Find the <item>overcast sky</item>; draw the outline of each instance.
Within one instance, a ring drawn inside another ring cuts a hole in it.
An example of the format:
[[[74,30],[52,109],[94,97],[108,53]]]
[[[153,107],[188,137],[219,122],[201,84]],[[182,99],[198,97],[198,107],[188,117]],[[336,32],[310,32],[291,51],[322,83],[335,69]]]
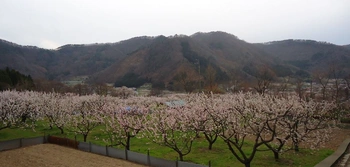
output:
[[[288,39],[309,39],[328,42],[340,45],[350,44],[350,0],[170,0],[70,0],[0,0],[0,38],[22,45],[33,45],[44,48],[56,48],[65,44],[82,44],[116,42],[138,36],[154,36],[163,35],[168,36],[178,34],[192,35],[197,32],[224,31],[232,34],[245,41],[254,43]]]

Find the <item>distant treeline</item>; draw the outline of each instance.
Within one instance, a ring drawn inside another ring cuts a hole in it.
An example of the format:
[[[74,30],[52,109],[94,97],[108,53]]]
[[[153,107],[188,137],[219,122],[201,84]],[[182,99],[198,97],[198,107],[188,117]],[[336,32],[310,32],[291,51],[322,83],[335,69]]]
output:
[[[28,76],[23,74],[13,69],[7,68],[3,70],[0,70],[0,90],[14,89],[23,90],[30,90],[34,89],[35,86],[33,80],[29,74]]]

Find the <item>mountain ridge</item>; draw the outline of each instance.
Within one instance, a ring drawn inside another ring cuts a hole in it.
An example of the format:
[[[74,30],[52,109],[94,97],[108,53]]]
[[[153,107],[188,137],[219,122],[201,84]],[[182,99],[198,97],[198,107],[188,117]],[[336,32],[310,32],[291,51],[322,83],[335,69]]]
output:
[[[297,67],[303,70],[311,72],[315,71],[324,70],[328,68],[332,63],[338,66],[346,69],[346,71],[349,71],[350,55],[350,50],[345,47],[325,42],[321,42],[310,40],[290,40],[276,41],[267,43],[259,44],[254,44],[261,48],[266,52],[272,54],[280,59],[286,63]]]
[[[262,43],[248,43],[229,33],[217,31],[207,33],[199,32],[189,36],[183,35],[177,35],[165,37],[161,35],[152,37],[146,36],[136,37],[113,43],[77,44],[69,44],[61,46],[54,50],[44,49],[33,46],[23,46],[4,40],[0,40],[0,68],[10,67],[34,78],[44,78],[61,81],[80,76],[88,76],[88,82],[104,82],[113,83],[121,79],[125,76],[132,76],[143,79],[148,82],[173,82],[178,74],[185,70],[193,79],[202,80],[206,77],[207,66],[212,66],[216,72],[218,81],[227,81],[236,78],[243,78],[248,79],[254,76],[259,67],[267,67],[277,75],[281,77],[291,75],[295,75],[301,70],[309,74],[315,69],[323,67],[330,62],[338,63],[349,72],[350,57],[350,45],[340,46],[329,43],[310,40],[287,40]]]

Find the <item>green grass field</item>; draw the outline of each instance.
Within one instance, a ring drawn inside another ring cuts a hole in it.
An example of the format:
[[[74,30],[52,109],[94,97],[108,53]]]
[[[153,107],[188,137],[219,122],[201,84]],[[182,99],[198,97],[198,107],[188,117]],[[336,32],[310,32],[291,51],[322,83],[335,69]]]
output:
[[[212,150],[208,150],[208,144],[204,137],[200,137],[194,141],[191,153],[183,157],[185,161],[201,164],[208,165],[210,159],[212,167],[244,166],[232,155],[225,143],[220,139],[214,144]],[[294,167],[298,166],[309,167],[313,166],[325,158],[333,153],[333,151],[328,149],[322,149],[317,151],[313,151],[305,149],[301,149],[301,151],[297,153],[292,151],[282,154],[279,162],[276,162],[271,151],[258,152],[255,157],[251,165],[252,166],[287,166]],[[47,135],[47,134],[75,139],[75,134],[67,131],[62,135],[57,128],[50,129],[43,124],[39,124],[34,131],[32,129],[14,128],[4,129],[0,131],[0,141],[2,141],[19,138],[26,138]],[[156,157],[172,160],[176,160],[177,156],[176,152],[169,148],[153,143],[149,140],[144,138],[139,139],[134,137],[131,141],[131,151],[133,151],[146,154],[149,149],[150,151],[150,155]],[[107,145],[102,140],[104,136],[101,129],[104,126],[100,126],[91,132],[88,137],[88,141],[100,145]],[[78,141],[83,141],[83,137],[80,135],[76,135]],[[250,145],[248,141],[247,145]]]

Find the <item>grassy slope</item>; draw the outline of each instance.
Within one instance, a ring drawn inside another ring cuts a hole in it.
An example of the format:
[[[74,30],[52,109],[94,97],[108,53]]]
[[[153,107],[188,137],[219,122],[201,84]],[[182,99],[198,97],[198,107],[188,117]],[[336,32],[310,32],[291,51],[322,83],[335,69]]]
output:
[[[193,143],[192,152],[184,157],[184,161],[207,165],[210,159],[212,166],[216,167],[220,166],[243,166],[233,155],[228,149],[225,143],[220,139],[213,145],[213,150],[207,150],[208,145],[204,137],[199,138]],[[280,162],[274,162],[273,155],[270,151],[264,152],[258,152],[252,163],[252,166],[306,166],[313,166],[334,152],[328,149],[323,149],[316,151],[304,150],[302,149],[299,153],[289,152],[282,154]],[[38,125],[35,132],[30,129],[13,128],[9,129],[0,130],[0,141],[1,141],[19,138],[26,138],[46,135],[48,134],[70,138],[74,139],[74,134],[66,131],[64,135],[61,135],[58,129],[54,128],[50,130],[45,125]],[[146,139],[139,139],[135,138],[131,140],[131,150],[137,152],[144,153],[146,154],[149,149],[151,156],[163,158],[171,160],[176,160],[177,154],[176,152],[169,148],[155,144]],[[103,135],[100,129],[104,127],[97,127],[88,137],[88,141],[96,144],[103,145],[107,144],[102,141]],[[83,137],[81,135],[77,135],[77,140],[83,141]]]

